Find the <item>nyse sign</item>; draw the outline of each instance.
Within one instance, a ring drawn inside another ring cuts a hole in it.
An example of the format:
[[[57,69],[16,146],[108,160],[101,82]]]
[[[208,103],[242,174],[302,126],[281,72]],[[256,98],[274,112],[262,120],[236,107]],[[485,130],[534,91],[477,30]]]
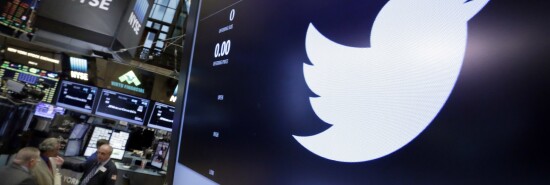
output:
[[[141,26],[140,22],[137,17],[134,13],[135,12],[132,12],[129,18],[128,22],[130,25],[135,34],[138,35],[139,33],[139,29],[140,31]]]
[[[70,72],[71,78],[78,79],[86,81],[88,81],[88,74],[86,73],[76,71],[72,71]]]
[[[83,4],[88,4],[90,6],[98,8],[103,10],[108,11],[112,1],[114,0],[78,0]]]

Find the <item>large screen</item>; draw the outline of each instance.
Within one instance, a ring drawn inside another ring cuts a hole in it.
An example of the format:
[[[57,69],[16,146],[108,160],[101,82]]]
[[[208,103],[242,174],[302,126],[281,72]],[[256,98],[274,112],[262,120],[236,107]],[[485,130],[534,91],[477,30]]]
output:
[[[87,113],[91,113],[94,105],[94,101],[98,91],[97,87],[90,86],[68,81],[62,81],[59,91],[56,105],[77,111]]]
[[[108,90],[103,90],[97,107],[95,113],[97,115],[118,120],[124,121],[135,124],[143,125],[145,117],[149,104],[149,100],[128,95]]]
[[[37,103],[39,104],[36,104],[34,115],[36,116],[52,119],[54,118],[56,114],[64,114],[65,110],[64,108],[41,102]]]
[[[33,88],[45,93],[45,95],[41,101],[48,103],[52,103],[53,97],[55,96],[55,92],[59,79],[59,75],[56,73],[27,66],[21,64],[13,63],[8,61],[4,61],[0,67],[0,78],[5,79],[9,79],[27,84],[31,88]],[[6,86],[1,88],[5,91]]]
[[[550,180],[550,152],[544,149],[549,145],[550,120],[548,116],[550,99],[550,45],[548,13],[549,1],[523,2],[508,0],[388,0],[318,1],[311,0],[249,1],[245,0],[207,1],[195,0],[192,5],[183,54],[189,64],[189,72],[185,86],[184,100],[178,106],[175,120],[180,120],[173,131],[180,138],[171,145],[173,170],[169,169],[171,184],[191,185],[219,184],[228,185],[251,184],[274,185],[330,184],[362,185],[367,184],[547,184]]]
[[[156,101],[149,117],[149,121],[147,125],[149,127],[168,131],[172,131],[173,119],[175,111],[175,107],[164,104],[157,102]]]

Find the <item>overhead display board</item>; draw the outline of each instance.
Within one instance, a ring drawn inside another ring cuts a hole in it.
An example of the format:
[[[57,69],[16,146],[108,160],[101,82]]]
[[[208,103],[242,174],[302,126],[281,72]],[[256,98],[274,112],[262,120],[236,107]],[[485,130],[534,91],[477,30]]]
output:
[[[0,67],[0,78],[5,79],[9,79],[27,84],[28,88],[32,88],[40,91],[46,93],[42,100],[43,102],[52,103],[59,80],[59,75],[56,73],[31,67],[25,65],[13,63],[4,60]],[[2,89],[6,91],[7,86],[3,86]]]
[[[183,55],[190,66],[187,82],[180,82],[180,88],[185,88],[183,103],[177,106],[175,135],[178,140],[171,144],[169,184],[194,185],[222,184],[227,185],[251,184],[274,185],[333,184],[359,185],[368,184],[546,184],[550,181],[549,152],[541,149],[550,145],[547,137],[550,126],[548,118],[550,95],[550,71],[548,1],[526,2],[507,0],[492,1],[486,0],[390,0],[318,1],[310,0],[252,1],[248,0],[204,1],[192,1]]]
[[[56,105],[67,108],[73,110],[86,113],[91,113],[93,109],[98,92],[99,89],[97,87],[85,85],[73,82],[67,81],[62,81],[59,91]]]
[[[35,10],[40,1],[38,0],[0,0],[0,24],[5,26],[19,30],[25,32],[32,32],[32,23],[35,17]]]
[[[117,120],[125,121],[134,124],[143,125],[146,114],[150,103],[149,100],[117,92],[104,89],[101,93],[100,99],[95,112],[96,115]]]
[[[173,120],[175,112],[175,107],[168,105],[156,102],[155,103],[149,117],[149,121],[147,125],[148,127],[153,128],[169,131],[171,131],[172,130]]]

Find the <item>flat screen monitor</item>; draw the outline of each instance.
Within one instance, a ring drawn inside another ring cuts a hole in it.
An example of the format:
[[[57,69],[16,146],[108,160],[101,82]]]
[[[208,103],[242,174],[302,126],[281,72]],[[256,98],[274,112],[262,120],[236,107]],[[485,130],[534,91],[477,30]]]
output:
[[[72,156],[76,156],[80,155],[80,151],[82,142],[81,140],[68,140],[64,155],[66,157]]]
[[[238,184],[285,185],[334,184],[357,185],[372,184],[439,184],[452,185],[475,184],[550,184],[550,153],[542,149],[550,145],[548,134],[550,130],[550,51],[548,8],[550,1],[524,2],[509,0],[360,0],[330,3],[326,1],[257,1],[235,0],[219,1],[193,0],[191,6],[182,62],[188,65],[180,71],[187,71],[186,87],[175,119],[182,128],[171,132],[180,138],[171,145],[174,169],[169,169],[174,181],[167,184],[233,185]]]
[[[61,81],[60,88],[58,94],[57,101],[56,105],[80,112],[87,113],[91,113],[93,109],[96,96],[98,92],[98,87],[90,86],[68,81]]]
[[[175,111],[175,107],[157,102],[156,101],[149,117],[149,121],[147,125],[148,127],[153,128],[169,131],[173,130],[172,129],[173,119]]]
[[[48,103],[52,103],[59,80],[59,76],[58,73],[43,70],[28,66],[7,61],[3,61],[0,67],[0,78],[10,80],[17,81],[25,84],[29,87],[40,91],[46,94],[41,101]],[[1,90],[7,90],[8,86],[4,86]]]
[[[97,141],[100,139],[104,139],[108,140],[110,139],[113,132],[111,129],[104,128],[100,127],[95,127],[91,137],[86,148],[84,155],[85,156],[87,157],[91,155],[97,150],[96,145]]]
[[[96,115],[117,120],[125,121],[134,124],[143,125],[145,117],[149,104],[149,100],[117,92],[104,89],[101,93],[98,105],[95,112]]]
[[[169,143],[167,142],[159,142],[156,148],[151,161],[151,165],[157,168],[162,169],[163,166],[165,162],[169,149]]]
[[[42,102],[38,102],[40,103],[36,104],[34,115],[37,116],[45,118],[52,119],[54,118],[56,114],[60,114],[63,115],[65,111],[66,110],[62,107],[58,107],[51,104],[46,103]]]
[[[75,124],[73,128],[69,137],[69,139],[82,139],[86,133],[88,129],[89,125],[85,124]]]
[[[129,137],[129,133],[128,132],[120,131],[114,131],[111,136],[110,140],[109,141],[110,144],[113,148],[113,152],[111,156],[111,158],[121,160],[123,157],[127,142]]]

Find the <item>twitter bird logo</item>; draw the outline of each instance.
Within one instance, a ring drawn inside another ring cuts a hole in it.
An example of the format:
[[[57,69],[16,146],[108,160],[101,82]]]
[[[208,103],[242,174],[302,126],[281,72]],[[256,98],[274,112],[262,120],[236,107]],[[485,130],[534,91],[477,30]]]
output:
[[[381,158],[394,152],[407,144],[420,134],[436,116],[450,95],[459,74],[465,52],[467,36],[467,21],[477,14],[490,0],[389,0],[376,17],[372,31],[370,48],[356,48],[335,43],[321,34],[311,23],[309,26],[305,40],[306,51],[312,65],[304,64],[304,75],[309,88],[320,97],[310,97],[311,106],[318,117],[333,126],[323,132],[310,136],[293,136],[301,145],[313,153],[324,158],[341,162],[362,162]]]

